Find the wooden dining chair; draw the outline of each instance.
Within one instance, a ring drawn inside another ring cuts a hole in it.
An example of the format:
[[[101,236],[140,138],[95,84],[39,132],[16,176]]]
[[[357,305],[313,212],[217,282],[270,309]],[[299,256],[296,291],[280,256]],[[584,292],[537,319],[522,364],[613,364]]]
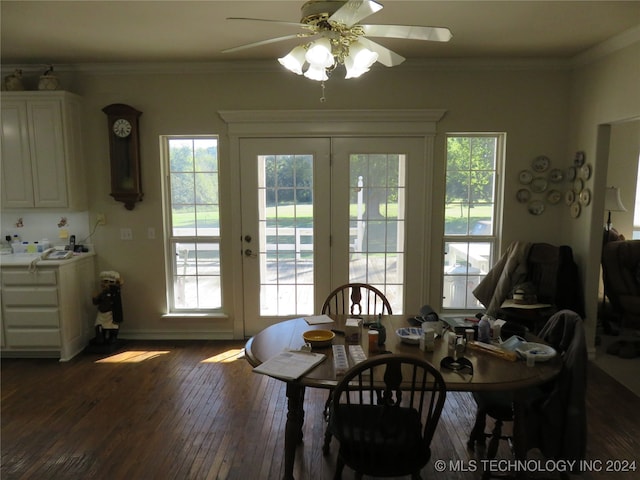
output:
[[[514,451],[512,435],[503,433],[503,426],[505,422],[512,422],[514,418],[513,403],[513,392],[493,391],[484,391],[480,392],[473,392],[473,397],[476,402],[477,408],[475,422],[470,435],[467,445],[470,450],[474,452],[476,446],[484,448],[486,439],[490,440],[486,455],[486,459],[493,459],[496,457],[500,441],[507,441],[512,455]],[[490,432],[485,432],[487,416],[493,420],[494,425]],[[486,480],[492,476],[490,470],[484,470],[482,476],[482,480]]]
[[[527,392],[526,418],[527,442],[524,449],[538,448],[546,458],[557,460],[561,459],[578,462],[585,458],[586,446],[586,385],[588,357],[582,317],[572,310],[564,309],[554,314],[547,322],[539,333],[540,338],[555,349],[562,360],[562,367],[558,376],[545,384],[531,389]],[[504,439],[511,441],[511,437],[502,435],[500,428],[503,422],[513,420],[513,392],[481,392],[473,393],[478,407],[476,421],[467,444],[470,449],[484,441],[485,437],[491,438],[487,458],[495,458],[499,440]],[[496,426],[491,433],[484,433],[486,416],[494,419]],[[483,480],[492,476],[490,471],[485,471],[482,476]],[[569,476],[561,474],[561,479]]]
[[[392,315],[392,308],[386,296],[378,289],[371,285],[363,283],[348,283],[338,287],[331,292],[326,299],[322,307],[321,314],[351,315],[353,316],[382,314],[385,315]],[[332,437],[330,429],[326,429],[323,451],[327,455],[329,452],[331,439]],[[332,392],[330,392],[326,402],[324,411],[325,419],[328,419],[329,407],[332,397]]]
[[[419,479],[421,469],[429,462],[431,455],[431,444],[443,407],[446,396],[445,382],[437,369],[424,359],[409,355],[384,354],[367,359],[351,368],[336,386],[332,400],[329,423],[332,433],[340,443],[334,479],[340,479],[345,465],[354,470],[358,479],[364,474],[383,477],[411,475],[413,479]]]
[[[379,314],[388,315],[392,315],[392,309],[388,300],[380,290],[370,284],[362,283],[347,283],[335,289],[329,294],[322,307],[321,314],[346,314],[355,316],[366,315],[375,315]]]

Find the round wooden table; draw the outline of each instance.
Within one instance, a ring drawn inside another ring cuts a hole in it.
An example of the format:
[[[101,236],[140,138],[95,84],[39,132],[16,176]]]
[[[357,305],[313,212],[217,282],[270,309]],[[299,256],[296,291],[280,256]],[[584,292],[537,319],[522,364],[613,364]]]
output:
[[[424,352],[415,344],[403,343],[396,333],[397,329],[409,326],[406,316],[393,315],[383,317],[382,324],[386,329],[386,343],[382,348],[387,352],[410,354],[425,358],[440,370],[449,391],[514,391],[514,444],[517,458],[524,458],[526,451],[522,439],[526,438],[525,423],[517,419],[523,414],[522,397],[518,392],[524,392],[527,388],[542,384],[552,379],[559,373],[562,363],[559,357],[529,368],[524,361],[512,362],[485,352],[467,348],[464,355],[473,364],[473,375],[468,370],[454,371],[440,367],[441,360],[449,354],[446,342],[441,338],[436,339],[434,352]],[[285,480],[293,480],[293,466],[296,446],[301,442],[304,417],[303,404],[305,387],[333,389],[340,379],[334,372],[331,346],[313,351],[326,354],[327,359],[296,381],[287,382],[286,394],[288,401],[287,421],[285,431]],[[303,332],[314,329],[329,329],[344,333],[346,316],[331,316],[335,322],[311,326],[302,318],[284,321],[268,327],[247,341],[245,348],[245,355],[249,363],[254,367],[286,349],[299,349],[304,345]],[[368,357],[367,327],[362,327],[361,346]],[[345,344],[345,335],[338,333],[332,344]],[[364,322],[375,321],[369,317],[363,316]]]

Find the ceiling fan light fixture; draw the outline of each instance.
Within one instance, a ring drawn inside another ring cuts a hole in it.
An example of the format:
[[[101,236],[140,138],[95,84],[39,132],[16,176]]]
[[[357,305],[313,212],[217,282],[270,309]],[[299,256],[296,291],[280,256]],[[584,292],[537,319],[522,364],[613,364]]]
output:
[[[378,53],[372,51],[363,46],[359,41],[353,41],[350,46],[348,55],[344,59],[344,63],[346,70],[346,79],[352,78],[356,78],[369,71],[370,67],[378,60]]]
[[[347,71],[345,78],[356,78],[369,71],[372,64],[377,61],[387,67],[393,67],[401,64],[406,58],[381,45],[368,39],[368,37],[381,37],[427,41],[446,42],[453,38],[449,28],[409,25],[361,24],[360,21],[381,10],[384,6],[375,0],[307,0],[302,7],[302,17],[299,23],[277,20],[240,17],[229,17],[227,19],[290,25],[302,28],[304,32],[276,37],[223,50],[223,52],[231,52],[296,38],[305,38],[306,42],[290,51],[287,55],[278,59],[279,63],[292,72],[324,83],[339,65],[344,65]]]
[[[292,49],[285,57],[278,58],[278,62],[290,71],[298,75],[302,75],[303,73],[302,69],[304,65],[305,61],[305,56],[307,51],[304,45],[300,45]]]
[[[312,67],[327,68],[334,66],[335,60],[332,51],[330,39],[326,37],[322,37],[311,44],[311,45],[306,52],[305,57],[306,60]]]
[[[308,69],[304,72],[304,76],[309,79],[319,81],[323,81],[328,80],[328,76],[325,68],[321,66],[311,64]]]

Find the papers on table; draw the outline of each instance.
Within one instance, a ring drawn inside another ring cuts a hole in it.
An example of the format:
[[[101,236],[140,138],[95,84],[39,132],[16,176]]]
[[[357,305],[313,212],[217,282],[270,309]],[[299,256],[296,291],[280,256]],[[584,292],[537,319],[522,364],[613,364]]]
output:
[[[253,369],[254,372],[263,374],[284,380],[296,380],[319,364],[326,358],[325,354],[292,350],[285,350],[264,362]]]
[[[310,325],[324,324],[329,323],[333,323],[333,321],[329,316],[325,315],[314,315],[316,316],[311,316],[303,317],[306,322]]]

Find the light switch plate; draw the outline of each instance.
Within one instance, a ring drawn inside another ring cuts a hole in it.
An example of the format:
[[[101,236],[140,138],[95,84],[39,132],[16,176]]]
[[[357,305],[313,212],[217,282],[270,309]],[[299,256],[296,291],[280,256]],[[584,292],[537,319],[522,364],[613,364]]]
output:
[[[123,240],[128,241],[133,239],[132,229],[130,228],[121,228],[120,231],[120,239]]]

